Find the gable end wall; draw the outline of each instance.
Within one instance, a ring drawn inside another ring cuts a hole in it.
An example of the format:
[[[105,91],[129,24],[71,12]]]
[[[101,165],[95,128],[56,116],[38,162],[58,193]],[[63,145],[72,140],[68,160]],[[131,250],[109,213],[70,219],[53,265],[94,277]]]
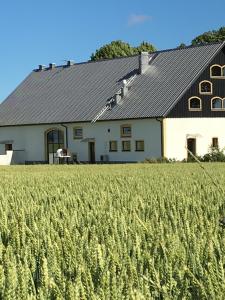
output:
[[[224,99],[225,95],[225,79],[214,79],[210,78],[210,66],[215,65],[213,64],[225,65],[225,46],[216,56],[210,63],[191,87],[183,96],[180,100],[174,107],[167,116],[167,118],[196,118],[205,117],[209,118],[216,117],[225,117],[225,111],[211,111],[211,98],[218,96]],[[213,95],[201,95],[199,92],[199,83],[204,80],[207,80],[213,83]],[[188,98],[196,96],[202,99],[202,111],[189,111],[188,106]]]

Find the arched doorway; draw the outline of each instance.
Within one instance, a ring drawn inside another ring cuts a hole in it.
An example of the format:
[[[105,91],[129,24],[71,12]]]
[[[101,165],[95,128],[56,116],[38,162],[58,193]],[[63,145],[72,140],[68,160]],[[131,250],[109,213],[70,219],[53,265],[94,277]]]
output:
[[[62,130],[56,129],[51,129],[53,130],[49,130],[46,134],[46,145],[47,159],[50,164],[55,163],[56,161],[55,157],[56,155],[56,151],[61,148],[64,148],[64,133]]]

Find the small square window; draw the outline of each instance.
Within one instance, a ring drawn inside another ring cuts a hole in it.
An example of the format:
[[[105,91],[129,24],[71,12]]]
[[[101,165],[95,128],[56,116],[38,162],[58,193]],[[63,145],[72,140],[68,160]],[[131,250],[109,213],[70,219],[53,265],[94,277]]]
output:
[[[110,141],[109,144],[109,151],[112,152],[116,152],[117,150],[117,141]]]
[[[121,137],[131,137],[131,125],[122,125],[121,128]]]
[[[137,141],[135,142],[136,144],[136,151],[144,151],[144,141],[142,140]]]
[[[127,152],[131,151],[131,142],[129,141],[122,141],[122,151]]]
[[[81,127],[75,127],[73,130],[73,135],[74,139],[82,139],[83,137],[83,128]]]

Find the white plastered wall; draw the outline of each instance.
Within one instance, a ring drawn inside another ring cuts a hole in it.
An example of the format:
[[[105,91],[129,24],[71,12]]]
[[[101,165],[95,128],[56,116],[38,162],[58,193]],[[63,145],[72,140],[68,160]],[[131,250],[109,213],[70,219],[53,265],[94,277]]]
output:
[[[142,161],[146,158],[155,157],[161,157],[161,129],[160,122],[154,119],[147,119],[143,120],[134,120],[98,122],[94,124],[86,123],[80,124],[83,129],[83,138],[95,138],[95,142],[96,160],[100,162],[100,155],[109,155],[109,161]],[[88,143],[82,142],[73,139],[73,127],[72,123],[69,127],[69,148],[78,154],[78,158],[80,161],[84,161],[88,160]],[[131,125],[132,129],[132,138],[120,138],[120,125],[127,124]],[[145,146],[145,152],[135,152],[135,140],[144,140]],[[131,140],[131,152],[122,152],[122,140]],[[118,144],[118,152],[109,152],[109,141],[116,140]],[[73,125],[79,126],[79,124],[75,124]]]
[[[12,160],[13,156],[13,151],[6,151],[4,154],[0,154],[0,165],[9,165],[13,163],[13,158]]]
[[[174,158],[178,160],[187,159],[187,151],[185,147],[186,146],[187,138],[196,138],[196,155],[203,155],[207,153],[214,137],[218,138],[220,148],[225,147],[225,118],[172,118],[170,119],[164,119],[164,153],[165,157],[170,158]]]
[[[72,153],[76,153],[79,161],[88,161],[89,157],[88,142],[82,142],[73,138],[73,128],[77,126],[83,127],[83,138],[94,139],[95,143],[95,147],[96,161],[100,161],[100,155],[108,155],[109,161],[122,162],[142,161],[146,158],[161,156],[161,129],[160,122],[155,119],[144,119],[142,120],[126,120],[97,122],[93,124],[89,122],[85,123],[63,124],[68,127],[68,148]],[[50,124],[48,125],[16,126],[8,127],[0,127],[0,140],[13,140],[13,150],[16,150],[24,155],[24,161],[46,161],[45,150],[45,132],[52,128],[56,128],[60,129],[66,133],[66,129],[59,124]],[[120,133],[120,126],[123,124],[130,124],[132,128],[132,138],[121,138]],[[145,152],[139,152],[135,151],[135,140],[144,140],[145,146]],[[131,152],[122,152],[121,144],[122,140],[131,140]],[[109,140],[116,140],[118,143],[118,152],[109,152]]]

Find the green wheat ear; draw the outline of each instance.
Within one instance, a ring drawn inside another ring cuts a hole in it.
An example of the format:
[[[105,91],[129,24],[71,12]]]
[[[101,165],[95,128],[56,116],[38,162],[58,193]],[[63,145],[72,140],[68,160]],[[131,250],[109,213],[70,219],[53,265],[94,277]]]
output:
[[[162,164],[146,165],[142,164],[128,165],[81,166],[61,167],[60,172],[51,166],[1,168],[0,177],[0,299],[99,299],[120,299],[222,299],[225,292],[225,239],[224,230],[218,225],[219,211],[223,201],[220,191],[208,176],[203,175],[198,164]],[[223,164],[212,164],[203,166],[211,171],[209,172],[220,187],[224,185],[225,177]]]

